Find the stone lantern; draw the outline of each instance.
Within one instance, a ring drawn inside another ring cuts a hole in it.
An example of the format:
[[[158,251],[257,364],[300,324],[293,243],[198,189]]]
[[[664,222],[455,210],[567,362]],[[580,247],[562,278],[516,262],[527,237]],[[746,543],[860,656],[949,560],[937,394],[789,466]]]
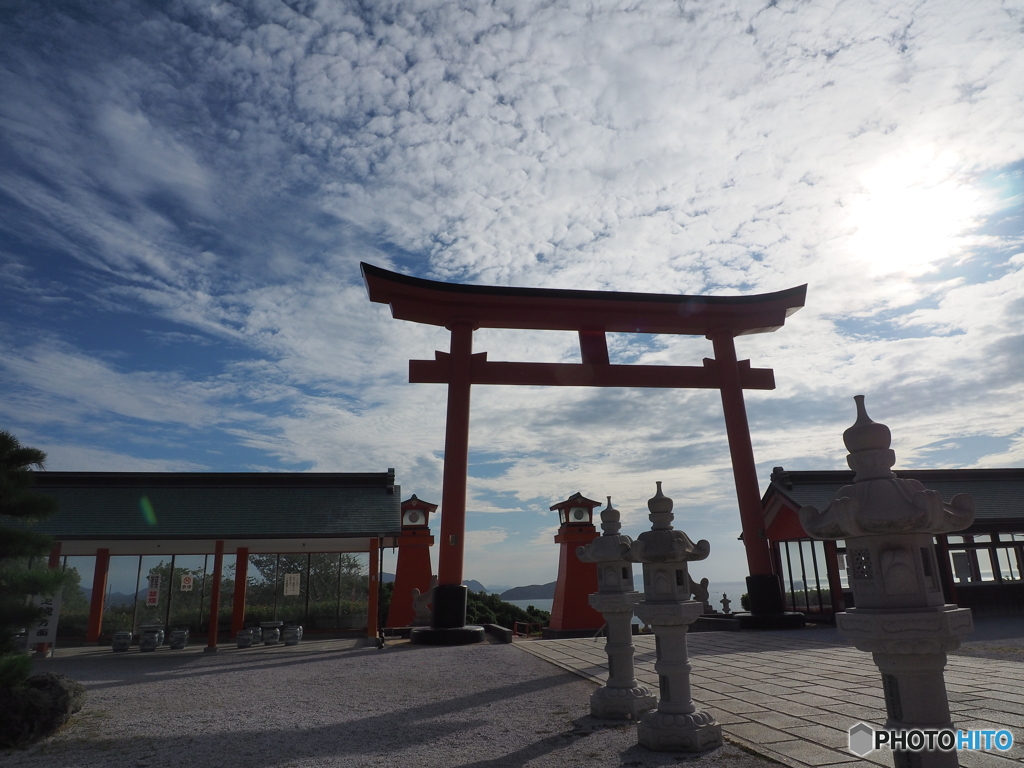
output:
[[[664,495],[658,481],[656,495],[648,501],[652,529],[641,534],[630,548],[628,556],[631,561],[643,563],[644,600],[636,606],[636,615],[652,628],[656,637],[657,660],[655,668],[659,676],[660,698],[657,709],[646,713],[638,725],[638,744],[654,751],[700,752],[722,745],[721,727],[711,714],[697,709],[691,698],[690,675],[686,638],[688,628],[703,612],[707,597],[706,580],[700,585],[693,585],[688,573],[688,561],[707,559],[711,547],[705,539],[694,544],[684,532],[673,529],[672,500]],[[699,600],[690,599],[696,590]]]
[[[862,651],[871,652],[881,673],[887,713],[886,729],[952,729],[943,673],[947,653],[959,647],[961,637],[974,629],[970,610],[945,603],[932,536],[968,528],[974,517],[974,499],[961,493],[945,504],[937,491],[927,489],[917,480],[897,478],[891,469],[895,462],[889,427],[872,421],[866,413],[863,395],[857,395],[857,422],[843,434],[850,468],[856,472],[853,484],[842,487],[823,512],[809,505],[799,511],[801,523],[811,537],[821,540],[846,540],[849,581],[853,591],[855,607],[836,615],[838,633]],[[922,768],[958,765],[956,751],[920,752]],[[893,751],[896,767],[911,766],[911,752]]]
[[[602,617],[588,604],[588,596],[598,589],[596,567],[591,563],[581,562],[576,556],[577,548],[588,544],[599,536],[593,522],[593,509],[600,506],[600,502],[586,498],[577,492],[565,500],[550,506],[551,511],[558,511],[560,526],[554,540],[560,546],[558,573],[549,623],[542,633],[545,639],[572,637],[591,636],[603,626]]]
[[[633,541],[627,536],[618,534],[621,527],[619,511],[613,507],[609,496],[607,506],[600,512],[603,534],[586,546],[577,547],[576,553],[580,561],[597,564],[598,592],[589,596],[589,604],[603,615],[607,629],[608,682],[590,695],[591,716],[604,719],[639,719],[640,715],[656,706],[657,700],[650,690],[636,680],[634,670],[634,658],[635,648],[632,643],[632,618],[635,606],[642,596],[634,589],[632,564],[625,559]]]

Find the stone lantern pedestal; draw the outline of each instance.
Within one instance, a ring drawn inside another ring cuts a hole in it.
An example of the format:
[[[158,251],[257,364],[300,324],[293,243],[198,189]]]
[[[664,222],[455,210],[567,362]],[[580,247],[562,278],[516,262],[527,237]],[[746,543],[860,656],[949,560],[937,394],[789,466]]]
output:
[[[664,496],[659,481],[656,494],[648,503],[653,529],[640,535],[630,548],[629,559],[643,564],[644,582],[644,600],[636,606],[636,615],[652,628],[656,637],[657,659],[655,668],[659,676],[660,699],[656,710],[647,712],[638,725],[638,744],[654,751],[700,752],[720,746],[722,742],[721,727],[710,713],[698,710],[692,700],[686,636],[689,627],[703,612],[707,591],[700,586],[701,600],[689,599],[695,590],[688,573],[688,561],[706,559],[711,547],[706,540],[693,543],[685,533],[672,528],[672,500]]]
[[[959,647],[962,636],[974,630],[971,611],[945,604],[932,535],[966,529],[974,519],[974,500],[961,493],[946,504],[937,491],[928,490],[918,481],[898,478],[890,471],[895,462],[889,427],[872,421],[866,413],[863,395],[856,396],[858,421],[844,433],[849,465],[856,473],[853,484],[842,488],[822,513],[810,505],[799,510],[802,525],[811,537],[821,540],[846,540],[849,579],[856,607],[836,615],[838,633],[862,651],[870,652],[881,674],[887,713],[887,730],[946,730],[953,729],[943,675],[947,653]],[[953,768],[959,764],[956,750],[914,752],[893,750],[896,768]]]
[[[607,506],[601,513],[603,535],[584,547],[577,547],[576,554],[581,561],[596,563],[599,592],[589,595],[589,603],[593,609],[601,613],[605,621],[607,642],[605,648],[608,658],[609,674],[607,684],[597,689],[590,697],[591,715],[601,719],[639,719],[640,715],[656,706],[657,699],[646,686],[641,685],[635,677],[634,660],[635,648],[632,642],[632,619],[635,605],[640,601],[640,594],[634,590],[632,564],[623,558],[633,541],[627,536],[617,534],[621,527],[618,510],[613,507],[609,496]]]

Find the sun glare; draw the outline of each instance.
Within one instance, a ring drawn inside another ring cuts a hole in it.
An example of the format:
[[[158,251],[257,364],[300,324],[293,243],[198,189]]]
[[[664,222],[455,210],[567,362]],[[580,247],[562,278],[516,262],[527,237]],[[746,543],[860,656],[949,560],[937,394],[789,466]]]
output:
[[[861,179],[862,192],[852,202],[849,222],[855,229],[851,245],[854,254],[868,263],[874,274],[905,272],[917,274],[929,271],[937,262],[957,254],[968,244],[964,235],[977,221],[983,207],[982,193],[965,181],[956,157],[949,153],[938,155],[925,148],[887,160],[864,174]]]

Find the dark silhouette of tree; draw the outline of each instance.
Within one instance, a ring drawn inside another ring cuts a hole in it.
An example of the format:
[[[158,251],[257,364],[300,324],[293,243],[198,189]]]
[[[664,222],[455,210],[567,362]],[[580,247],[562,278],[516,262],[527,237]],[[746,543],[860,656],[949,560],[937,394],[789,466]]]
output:
[[[48,554],[52,546],[52,538],[27,529],[26,525],[50,515],[57,510],[56,499],[32,492],[33,468],[42,469],[47,456],[42,451],[24,446],[9,432],[0,430],[0,687],[13,687],[22,684],[30,673],[30,659],[15,638],[18,633],[42,617],[43,610],[29,602],[31,595],[51,596],[62,587],[64,576],[60,571],[40,567],[38,562]]]

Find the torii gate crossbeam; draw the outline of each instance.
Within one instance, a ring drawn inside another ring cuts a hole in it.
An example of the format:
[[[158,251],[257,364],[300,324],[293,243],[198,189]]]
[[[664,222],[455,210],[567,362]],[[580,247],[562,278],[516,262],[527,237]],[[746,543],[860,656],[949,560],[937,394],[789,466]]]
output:
[[[760,496],[742,389],[775,389],[773,370],[757,369],[736,358],[734,336],[775,331],[784,325],[786,318],[805,304],[806,285],[779,292],[748,296],[697,296],[484,286],[444,283],[406,276],[364,263],[360,266],[371,302],[389,304],[394,318],[449,328],[452,336],[449,353],[436,352],[434,360],[410,360],[410,383],[448,383],[447,416],[442,496],[438,584],[434,595],[433,630],[455,630],[465,625],[465,591],[462,587],[471,385],[475,384],[620,387],[717,388],[721,393],[749,569],[748,589],[754,614],[781,614],[783,602],[763,528]],[[563,364],[487,361],[486,353],[472,354],[472,331],[482,327],[577,331],[583,360],[581,364]],[[715,357],[698,366],[610,365],[605,334],[609,332],[703,335],[712,341]],[[459,642],[457,631],[450,642]]]

